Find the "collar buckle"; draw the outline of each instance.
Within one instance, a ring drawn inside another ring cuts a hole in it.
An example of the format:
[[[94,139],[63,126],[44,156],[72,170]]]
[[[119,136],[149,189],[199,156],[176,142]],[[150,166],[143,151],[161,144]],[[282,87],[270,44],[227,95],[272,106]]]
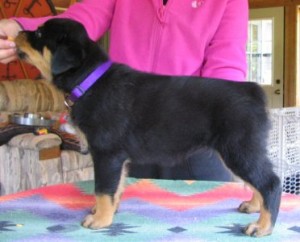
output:
[[[70,109],[74,104],[74,103],[71,99],[69,94],[65,94],[65,98],[64,103],[66,107]]]

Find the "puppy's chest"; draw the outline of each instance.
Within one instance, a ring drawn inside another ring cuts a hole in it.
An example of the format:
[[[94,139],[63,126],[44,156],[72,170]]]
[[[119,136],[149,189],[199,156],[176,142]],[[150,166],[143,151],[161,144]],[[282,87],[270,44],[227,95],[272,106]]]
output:
[[[75,108],[71,112],[71,118],[73,123],[77,126],[84,132],[99,132],[99,131],[103,133],[106,132],[110,132],[110,130],[119,130],[123,126],[122,124],[126,123],[127,117],[119,112],[115,112],[114,110],[108,111],[104,110],[100,108],[97,109],[97,108],[89,110],[90,107],[88,107],[81,109]]]

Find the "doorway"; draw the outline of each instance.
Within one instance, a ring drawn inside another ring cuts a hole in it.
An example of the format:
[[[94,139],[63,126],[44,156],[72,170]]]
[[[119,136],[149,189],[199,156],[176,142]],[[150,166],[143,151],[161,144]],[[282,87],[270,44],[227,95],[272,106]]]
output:
[[[272,8],[251,9],[250,12],[248,39],[247,50],[248,72],[247,80],[253,82],[259,83],[264,89],[267,95],[268,105],[271,108],[278,108],[283,107],[283,96],[284,56],[284,7],[274,7]]]

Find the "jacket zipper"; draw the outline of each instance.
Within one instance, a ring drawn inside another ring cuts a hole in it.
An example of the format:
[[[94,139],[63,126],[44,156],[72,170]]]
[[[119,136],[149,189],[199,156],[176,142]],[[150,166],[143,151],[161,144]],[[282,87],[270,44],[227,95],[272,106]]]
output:
[[[156,70],[157,64],[157,60],[159,55],[161,44],[162,37],[163,33],[163,29],[166,22],[165,23],[165,19],[166,9],[169,4],[169,2],[167,5],[163,5],[163,4],[162,0],[159,7],[158,7],[156,15],[157,15],[154,25],[155,30],[154,31],[154,35],[153,39],[154,39],[153,43],[152,52],[152,65],[151,69],[154,73]]]

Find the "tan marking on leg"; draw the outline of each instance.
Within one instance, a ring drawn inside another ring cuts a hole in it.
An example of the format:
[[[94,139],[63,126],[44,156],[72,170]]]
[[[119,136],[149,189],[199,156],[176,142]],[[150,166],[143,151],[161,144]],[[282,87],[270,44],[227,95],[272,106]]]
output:
[[[268,235],[272,233],[272,229],[273,229],[271,222],[271,213],[263,208],[260,210],[262,210],[259,218],[258,221],[250,224],[245,228],[245,234],[249,235],[250,236],[260,237]]]
[[[116,209],[115,203],[113,202],[113,198],[109,195],[101,194],[103,195],[97,195],[96,198],[96,212],[93,214],[89,214],[85,219],[82,224],[85,227],[93,229],[99,229],[105,227],[110,226],[113,220],[113,216]]]
[[[262,199],[260,195],[256,190],[252,188],[253,192],[253,195],[250,201],[245,201],[240,205],[238,209],[240,212],[247,213],[253,213],[260,212],[261,205],[262,203]]]
[[[245,234],[252,236],[259,237],[271,234],[272,233],[272,229],[271,214],[265,207],[263,198],[260,192],[250,185],[248,184],[254,192],[252,199],[248,202],[246,202],[242,203],[239,209],[244,212],[256,212],[260,211],[260,215],[259,220],[255,222],[248,225],[245,229]]]
[[[259,232],[262,232],[258,236],[263,235],[261,236],[269,234],[272,232],[272,228],[271,217],[272,217],[271,213],[262,206],[261,213],[259,218],[258,223],[259,224],[261,228],[264,228]]]
[[[114,198],[117,204],[117,208],[118,208],[121,198],[122,195],[124,191],[124,187],[126,178],[128,174],[128,170],[127,166],[130,161],[128,160],[126,160],[123,164],[121,175],[117,190],[115,194]]]
[[[124,190],[124,185],[127,174],[127,165],[128,161],[125,161],[123,165],[121,175],[118,186],[117,190],[113,197],[109,195],[105,194],[96,195],[96,204],[94,208],[92,210],[92,214],[90,214],[86,217],[82,223],[83,226],[89,228],[94,229],[98,229],[109,226],[112,224],[114,215],[118,207],[120,202],[121,196]]]

